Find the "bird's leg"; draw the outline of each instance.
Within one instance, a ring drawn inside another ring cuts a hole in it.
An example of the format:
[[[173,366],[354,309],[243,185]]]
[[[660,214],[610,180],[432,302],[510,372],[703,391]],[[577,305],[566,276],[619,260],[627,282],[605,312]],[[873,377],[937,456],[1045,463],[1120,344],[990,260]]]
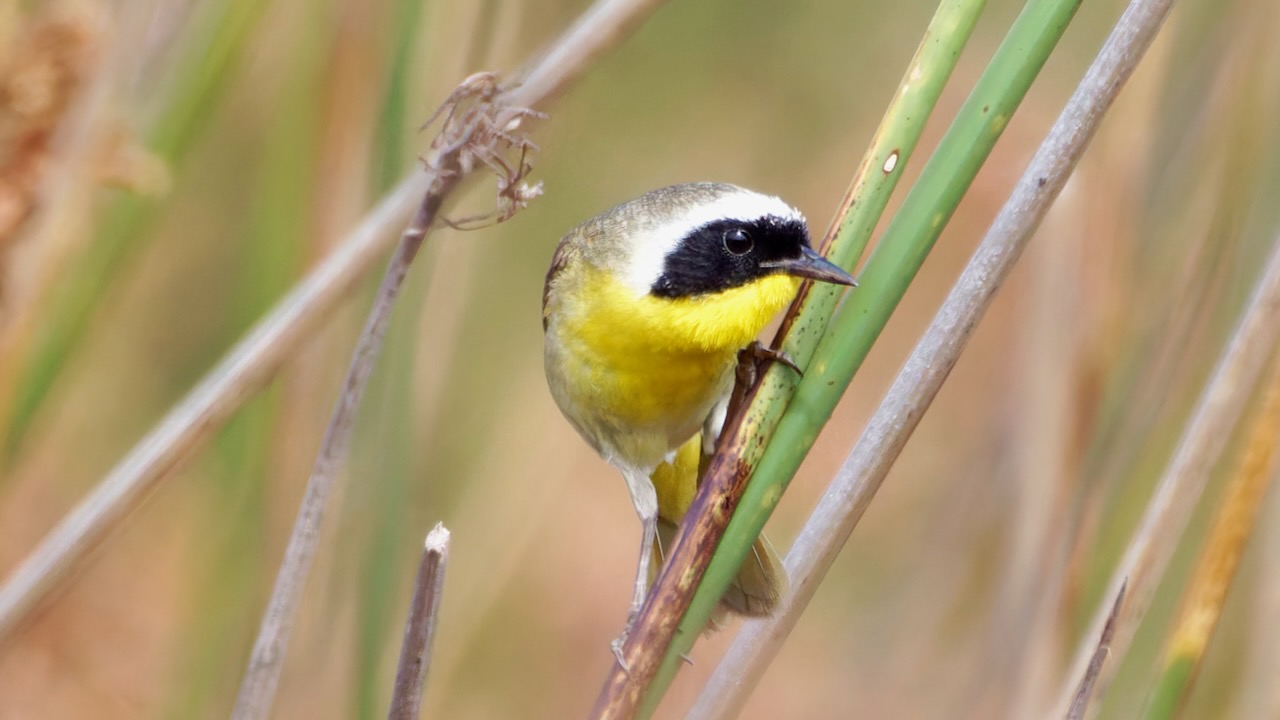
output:
[[[632,600],[629,608],[627,625],[628,631],[642,608],[647,592],[651,568],[653,548],[656,535],[656,523],[657,519],[655,498],[653,512],[648,514],[641,513],[640,517],[642,524],[642,540]]]
[[[658,508],[656,492],[648,471],[627,468],[623,473],[628,485],[635,509],[642,523],[642,539],[633,594],[626,625],[621,636],[614,641],[611,646],[615,656],[624,671],[628,669],[622,655],[622,646],[643,605],[647,592],[654,544],[657,534],[657,522]]]

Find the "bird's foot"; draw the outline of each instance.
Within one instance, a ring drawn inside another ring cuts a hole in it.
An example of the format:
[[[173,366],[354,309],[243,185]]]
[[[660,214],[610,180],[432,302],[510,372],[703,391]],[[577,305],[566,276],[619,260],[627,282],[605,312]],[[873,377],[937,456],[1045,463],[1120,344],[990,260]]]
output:
[[[623,655],[623,646],[627,636],[625,631],[623,634],[611,642],[610,647],[618,665],[627,676],[630,676],[630,668]]]
[[[620,636],[616,638],[611,642],[610,647],[619,666],[625,674],[630,675],[630,670],[629,665],[625,659],[623,654],[623,650],[626,641],[639,614],[639,607],[633,606],[629,612],[626,624]]]
[[[758,377],[761,366],[768,362],[775,362],[789,368],[802,377],[803,372],[790,355],[784,351],[768,347],[758,341],[754,341],[739,352],[736,373],[738,382],[736,387],[744,390],[754,384]]]
[[[757,367],[765,362],[776,362],[789,368],[803,377],[803,372],[790,355],[784,351],[769,347],[758,341],[754,341],[739,353],[739,369],[745,363],[750,363]]]

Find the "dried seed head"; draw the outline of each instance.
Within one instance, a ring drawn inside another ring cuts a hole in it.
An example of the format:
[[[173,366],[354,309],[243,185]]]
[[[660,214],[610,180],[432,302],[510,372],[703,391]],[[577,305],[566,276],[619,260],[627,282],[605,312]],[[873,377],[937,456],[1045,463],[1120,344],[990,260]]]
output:
[[[443,117],[443,127],[422,160],[425,167],[436,174],[436,191],[443,182],[460,175],[467,174],[484,165],[496,174],[496,209],[492,213],[453,221],[442,219],[447,224],[458,229],[470,229],[509,219],[542,193],[542,182],[531,185],[525,181],[532,170],[529,153],[537,151],[537,146],[519,131],[525,118],[546,118],[544,114],[530,109],[513,107],[502,101],[506,90],[495,73],[477,73],[464,80],[449,96],[424,127]]]

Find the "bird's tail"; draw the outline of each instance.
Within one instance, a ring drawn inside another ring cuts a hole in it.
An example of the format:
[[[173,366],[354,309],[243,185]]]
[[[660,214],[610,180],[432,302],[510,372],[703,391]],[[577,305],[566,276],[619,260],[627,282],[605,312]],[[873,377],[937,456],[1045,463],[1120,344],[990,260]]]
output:
[[[708,629],[716,629],[724,624],[732,614],[750,617],[764,617],[772,614],[788,589],[789,582],[783,563],[763,533],[756,540],[733,581],[722,597]],[[679,449],[671,462],[660,465],[652,475],[659,502],[658,535],[654,550],[654,578],[664,559],[664,550],[672,547],[679,522],[687,511],[698,486],[702,446],[700,436],[696,435]]]
[[[735,578],[721,598],[708,629],[715,630],[724,625],[733,614],[748,617],[768,617],[776,610],[788,589],[789,581],[782,561],[765,535],[761,534],[751,548],[751,552],[744,560]],[[670,548],[674,540],[678,525],[660,517],[658,525],[658,536],[654,550],[655,555],[651,580],[655,577],[664,559],[663,548]]]

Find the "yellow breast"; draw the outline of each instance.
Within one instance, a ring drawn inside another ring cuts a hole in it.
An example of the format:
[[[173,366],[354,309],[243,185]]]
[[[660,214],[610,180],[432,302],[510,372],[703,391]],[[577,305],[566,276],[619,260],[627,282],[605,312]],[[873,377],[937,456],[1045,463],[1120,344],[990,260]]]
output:
[[[754,340],[771,317],[793,297],[799,281],[783,275],[769,276],[742,287],[697,297],[669,299],[637,294],[607,274],[591,267],[565,279],[573,286],[557,288],[554,303],[555,316],[548,328],[547,373],[561,408],[600,451],[620,453],[626,460],[643,464],[672,450],[697,431],[714,405],[730,391],[737,351]]]

